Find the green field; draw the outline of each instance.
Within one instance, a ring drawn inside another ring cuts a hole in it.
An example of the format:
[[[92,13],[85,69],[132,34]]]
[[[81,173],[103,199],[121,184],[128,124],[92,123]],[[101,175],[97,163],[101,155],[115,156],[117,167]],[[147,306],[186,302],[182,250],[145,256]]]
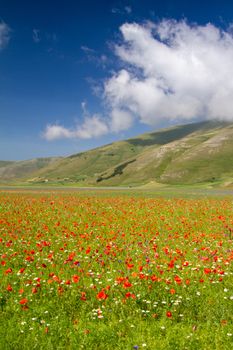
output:
[[[233,237],[232,194],[199,188],[191,190],[181,186],[175,190],[162,188],[152,191],[148,189],[134,190],[53,190],[25,189],[0,192],[0,245],[1,249],[0,330],[0,349],[30,349],[189,349],[233,349],[233,256],[232,241]]]

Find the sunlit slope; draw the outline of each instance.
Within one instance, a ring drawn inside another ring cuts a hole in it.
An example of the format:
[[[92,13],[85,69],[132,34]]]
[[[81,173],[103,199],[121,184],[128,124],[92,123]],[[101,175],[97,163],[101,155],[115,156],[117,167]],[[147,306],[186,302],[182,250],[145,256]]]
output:
[[[108,173],[102,176],[102,184],[110,183],[114,185],[118,184],[120,179],[120,184],[131,185],[138,185],[142,183],[155,182],[171,184],[190,184],[206,182],[219,183],[226,183],[233,181],[233,125],[228,125],[204,124],[203,127],[179,139],[160,145],[151,145],[147,147],[137,156],[133,162],[128,164],[120,176],[113,176],[115,170],[111,169]]]
[[[124,163],[126,160],[139,155],[143,149],[143,146],[139,145],[132,145],[127,141],[121,141],[85,152],[69,156],[51,164],[47,167],[32,175],[37,179],[31,179],[31,181],[38,182],[49,181],[61,183],[75,183],[80,184],[84,183],[93,184],[97,184],[99,176],[104,172],[119,164]]]
[[[85,152],[51,161],[47,160],[47,164],[43,163],[44,166],[31,168],[30,161],[19,162],[2,167],[0,162],[0,180],[8,178],[22,183],[41,184],[69,184],[81,186],[116,186],[120,185],[135,186],[151,183],[172,184],[193,184],[204,183],[223,184],[227,185],[233,183],[233,124],[220,122],[203,122],[194,124],[183,125],[160,130],[156,132],[144,134],[132,139],[117,142]]]

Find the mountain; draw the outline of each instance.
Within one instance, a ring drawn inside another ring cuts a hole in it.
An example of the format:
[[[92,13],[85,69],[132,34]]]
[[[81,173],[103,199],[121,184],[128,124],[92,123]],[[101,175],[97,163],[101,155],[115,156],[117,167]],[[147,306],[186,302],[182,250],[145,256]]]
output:
[[[51,158],[38,158],[29,160],[21,161],[0,161],[0,183],[11,183],[18,180],[25,180],[33,173],[43,168],[48,166],[50,164],[59,159],[60,158],[55,158],[49,157]]]
[[[81,186],[134,186],[151,183],[174,184],[196,184],[200,183],[227,184],[233,183],[233,124],[219,121],[210,121],[177,126],[141,135],[135,138],[117,142],[85,152],[58,159],[50,158],[4,164],[0,163],[0,182],[9,181],[31,184],[71,184]]]

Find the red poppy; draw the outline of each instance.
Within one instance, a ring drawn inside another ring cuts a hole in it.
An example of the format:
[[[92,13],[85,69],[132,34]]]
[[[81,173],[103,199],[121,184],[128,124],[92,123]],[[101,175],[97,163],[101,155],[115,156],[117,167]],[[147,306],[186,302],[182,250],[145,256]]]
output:
[[[12,272],[12,268],[8,268],[5,272],[5,274],[13,273]]]
[[[174,278],[174,279],[177,284],[181,284],[182,283],[182,279],[178,276],[176,275]]]
[[[174,266],[174,260],[171,260],[168,264],[169,269],[170,268],[173,268]]]
[[[167,317],[170,318],[172,317],[172,315],[171,311],[167,311],[166,314]]]
[[[126,299],[127,298],[131,298],[135,299],[136,298],[135,294],[128,292],[125,294]]]
[[[10,293],[13,289],[9,283],[6,289],[8,290],[6,291],[10,291]]]
[[[86,254],[89,254],[91,250],[91,248],[89,246],[86,250]]]
[[[124,288],[128,288],[132,286],[132,284],[127,280],[126,280],[123,285]]]
[[[28,303],[28,299],[26,298],[21,299],[19,302],[21,305],[24,305]]]
[[[159,278],[155,275],[153,275],[150,277],[153,282],[159,281],[158,280]]]
[[[88,300],[86,298],[86,293],[85,292],[81,292],[81,296],[80,299],[84,301]]]
[[[105,300],[109,297],[108,296],[104,291],[103,289],[102,291],[100,291],[97,295],[97,299],[102,300],[100,299]]]
[[[74,275],[73,274],[72,279],[74,283],[78,283],[80,278],[78,275]]]
[[[134,264],[131,263],[127,263],[127,268],[130,269],[134,267]]]
[[[21,268],[19,271],[20,275],[21,274],[25,271],[25,268]]]

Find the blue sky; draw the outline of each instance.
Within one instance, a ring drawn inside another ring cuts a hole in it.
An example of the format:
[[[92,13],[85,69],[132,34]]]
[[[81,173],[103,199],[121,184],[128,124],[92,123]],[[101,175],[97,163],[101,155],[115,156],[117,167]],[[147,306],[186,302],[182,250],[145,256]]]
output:
[[[23,1],[0,0],[0,160],[17,160],[60,155],[68,155],[165,126],[203,119],[217,119],[231,120],[232,83],[228,77],[232,76],[233,41],[232,39],[233,5],[232,1],[183,1],[179,0],[149,1],[103,1]],[[221,91],[213,87],[222,85]]]

